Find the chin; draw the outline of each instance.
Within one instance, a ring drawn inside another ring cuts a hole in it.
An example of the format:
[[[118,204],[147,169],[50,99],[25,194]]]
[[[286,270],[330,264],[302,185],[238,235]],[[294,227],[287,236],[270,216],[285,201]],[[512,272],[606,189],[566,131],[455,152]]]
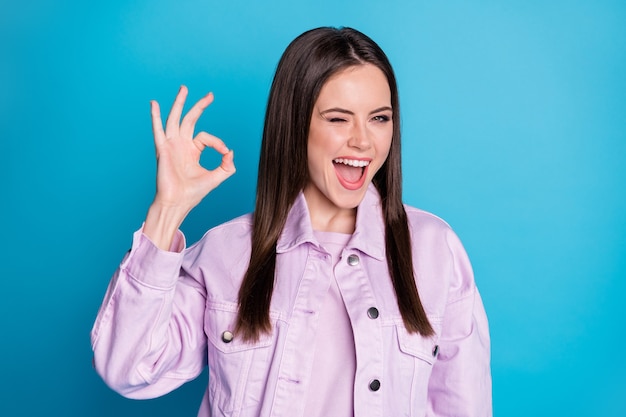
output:
[[[362,201],[365,195],[368,186],[365,186],[361,189],[352,191],[348,191],[349,195],[346,195],[342,197],[338,196],[337,198],[331,200],[336,206],[345,209],[354,209],[358,207]],[[342,190],[342,194],[346,192],[346,190]]]

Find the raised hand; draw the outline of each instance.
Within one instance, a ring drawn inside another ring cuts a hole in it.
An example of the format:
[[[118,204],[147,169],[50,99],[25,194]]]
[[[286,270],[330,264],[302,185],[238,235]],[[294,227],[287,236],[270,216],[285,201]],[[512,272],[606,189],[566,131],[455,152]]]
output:
[[[159,106],[155,100],[151,102],[152,123],[157,160],[157,191],[153,202],[148,212],[143,232],[161,249],[168,250],[174,234],[188,213],[210,192],[235,172],[233,154],[220,139],[205,132],[200,132],[193,138],[196,123],[203,112],[213,101],[213,95],[210,93],[198,101],[180,121],[187,94],[187,87],[181,86],[166,122],[164,131]],[[221,164],[213,170],[208,170],[200,165],[200,155],[207,146],[222,154]]]

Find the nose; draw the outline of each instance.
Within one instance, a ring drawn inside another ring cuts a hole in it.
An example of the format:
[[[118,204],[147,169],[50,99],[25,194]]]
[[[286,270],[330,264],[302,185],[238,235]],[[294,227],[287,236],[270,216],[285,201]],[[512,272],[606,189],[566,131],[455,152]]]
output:
[[[365,123],[360,122],[356,122],[353,126],[350,133],[350,138],[348,142],[348,146],[361,150],[365,150],[369,149],[372,145],[372,141],[369,132]]]

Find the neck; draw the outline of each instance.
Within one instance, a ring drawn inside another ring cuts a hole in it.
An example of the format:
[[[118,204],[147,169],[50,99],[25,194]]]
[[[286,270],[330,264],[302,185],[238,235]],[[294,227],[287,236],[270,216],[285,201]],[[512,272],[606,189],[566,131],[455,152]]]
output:
[[[356,209],[351,209],[353,213],[349,214],[341,212],[331,216],[315,216],[312,212],[311,217],[312,227],[314,231],[331,232],[350,234],[354,232],[355,227]]]
[[[313,230],[327,232],[334,232],[350,234],[354,232],[356,221],[356,216],[357,208],[344,208],[338,207],[331,202],[325,199],[316,198],[316,196],[308,195],[305,191],[304,195],[309,211]]]

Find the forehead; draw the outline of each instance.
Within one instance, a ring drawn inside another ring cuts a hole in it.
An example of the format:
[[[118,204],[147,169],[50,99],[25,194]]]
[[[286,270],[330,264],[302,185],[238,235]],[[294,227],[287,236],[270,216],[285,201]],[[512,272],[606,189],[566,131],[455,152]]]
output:
[[[317,100],[316,105],[322,105],[329,101],[343,101],[347,103],[362,104],[376,103],[376,105],[391,105],[391,94],[389,85],[386,75],[377,67],[370,64],[364,64],[362,65],[348,67],[332,75],[323,85]]]

